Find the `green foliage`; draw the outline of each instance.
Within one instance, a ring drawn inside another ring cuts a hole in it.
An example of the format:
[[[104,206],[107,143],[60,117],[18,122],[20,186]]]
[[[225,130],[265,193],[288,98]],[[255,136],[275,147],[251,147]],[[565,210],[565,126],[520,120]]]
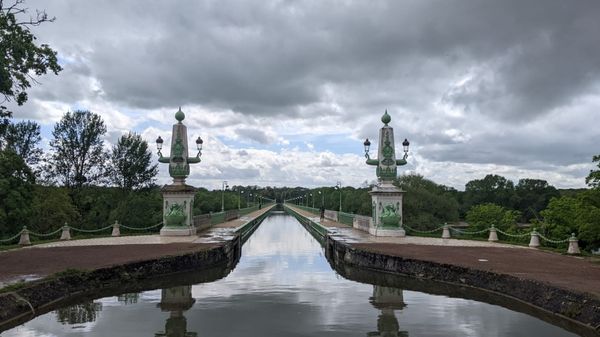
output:
[[[107,156],[103,147],[104,142],[102,138],[107,130],[102,118],[97,114],[87,111],[66,112],[60,121],[56,124],[52,133],[54,138],[50,141],[50,146],[54,152],[49,160],[48,171],[52,180],[58,179],[61,184],[68,187],[80,187],[86,184],[96,184],[104,182],[105,174],[105,167]]]
[[[31,86],[31,81],[35,81],[33,75],[40,76],[49,72],[56,74],[62,70],[58,63],[55,51],[45,44],[36,45],[36,38],[28,27],[55,20],[48,17],[44,11],[38,11],[36,18],[25,18],[27,10],[21,7],[23,0],[14,0],[10,5],[0,0],[0,95],[4,96],[4,101],[15,101],[19,106],[27,101],[27,91]],[[10,113],[5,106],[0,106],[0,118],[9,117]]]
[[[595,249],[600,248],[600,191],[595,190],[591,190],[582,193],[574,197],[566,196],[552,199],[546,209],[540,213],[544,218],[544,225],[541,229],[549,236],[560,239],[568,237],[571,233],[575,233],[580,240],[582,248],[587,249]]]
[[[469,210],[472,206],[485,203],[493,203],[506,208],[512,208],[515,203],[515,199],[514,186],[513,182],[499,175],[487,175],[482,179],[478,179],[470,181],[466,184],[463,202],[463,211]]]
[[[80,216],[77,210],[73,204],[66,188],[58,187],[51,187],[38,185],[33,188],[32,214],[30,224],[32,229],[38,232],[45,233],[55,230],[59,228],[66,223],[73,225],[77,222]]]
[[[546,180],[532,179],[520,179],[515,189],[516,199],[515,209],[516,209],[522,212],[521,222],[528,222],[533,219],[537,219],[539,214],[548,204],[551,199],[560,195],[559,191],[554,187],[548,184]]]
[[[480,230],[488,228],[492,225],[502,229],[507,229],[508,227],[516,225],[518,219],[520,215],[519,211],[512,210],[508,210],[498,205],[490,203],[484,203],[486,204],[475,205],[467,212],[466,219],[470,226],[474,230]]]
[[[586,184],[592,188],[596,189],[600,189],[600,155],[594,155],[592,161],[597,164],[598,169],[594,170],[590,170],[589,174],[586,178]]]
[[[27,164],[31,166],[38,163],[43,152],[39,147],[39,144],[41,140],[40,131],[40,127],[38,123],[31,121],[23,121],[16,123],[12,123],[8,125],[4,140],[5,147],[11,150],[24,159]]]
[[[112,223],[116,220],[125,225],[131,227],[140,228],[154,225],[162,221],[162,196],[160,192],[156,187],[152,189],[148,189],[128,192],[119,200],[121,200],[110,213],[107,223]]]
[[[406,192],[403,199],[403,207],[404,223],[409,224],[410,226],[420,230],[427,230],[437,227],[443,223],[457,221],[459,216],[459,205],[454,195],[456,191],[446,186],[440,185],[417,174],[410,174],[399,177],[396,184]]]
[[[110,158],[111,163],[110,180],[116,185],[128,190],[152,186],[158,171],[157,164],[152,164],[152,154],[148,147],[148,143],[142,139],[140,135],[133,133],[129,133],[120,138],[117,145],[113,146]]]
[[[31,213],[32,187],[35,182],[34,175],[23,159],[11,150],[1,150],[0,156],[0,237],[16,234],[24,225],[28,225]]]

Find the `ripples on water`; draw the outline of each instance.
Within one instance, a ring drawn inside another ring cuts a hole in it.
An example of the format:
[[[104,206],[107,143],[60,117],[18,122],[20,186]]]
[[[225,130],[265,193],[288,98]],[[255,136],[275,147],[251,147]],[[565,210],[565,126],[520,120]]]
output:
[[[225,278],[214,282],[169,288],[100,299],[65,308],[40,316],[25,324],[0,334],[7,337],[52,336],[161,336],[177,337],[216,336],[393,336],[575,336],[566,331],[533,317],[497,306],[474,301],[359,283],[342,278],[331,269],[318,242],[291,216],[276,213],[268,217],[244,245],[241,259],[235,269]]]

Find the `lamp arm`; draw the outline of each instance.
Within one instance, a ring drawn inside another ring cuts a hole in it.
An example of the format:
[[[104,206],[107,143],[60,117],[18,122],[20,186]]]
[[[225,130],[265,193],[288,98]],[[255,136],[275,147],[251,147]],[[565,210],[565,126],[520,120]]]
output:
[[[201,160],[199,156],[197,157],[188,157],[187,160],[188,163],[192,164],[201,162]]]
[[[377,166],[379,165],[379,161],[377,160],[368,158],[366,161],[367,166],[368,165]]]
[[[162,156],[162,155],[159,151],[159,156],[158,161],[161,163],[170,163],[170,157],[166,157]]]
[[[402,159],[396,160],[396,165],[399,166],[405,165],[407,164],[407,160],[406,160],[408,156],[408,153],[405,153]]]

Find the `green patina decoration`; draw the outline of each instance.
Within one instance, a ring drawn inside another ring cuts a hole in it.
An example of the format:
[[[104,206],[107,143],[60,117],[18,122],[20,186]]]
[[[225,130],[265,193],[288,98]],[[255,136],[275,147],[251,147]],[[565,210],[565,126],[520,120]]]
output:
[[[400,222],[401,218],[397,213],[397,208],[392,205],[386,205],[383,210],[382,214],[380,218],[381,221],[380,224],[383,227],[399,227]]]
[[[166,226],[173,227],[177,227],[186,226],[185,222],[187,217],[184,210],[183,206],[179,204],[173,204],[167,212],[165,217],[166,221]]]

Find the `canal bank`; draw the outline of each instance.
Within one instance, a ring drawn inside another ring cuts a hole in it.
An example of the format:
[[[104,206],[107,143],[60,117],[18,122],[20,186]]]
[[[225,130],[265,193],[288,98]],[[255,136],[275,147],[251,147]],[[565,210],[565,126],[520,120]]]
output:
[[[600,285],[600,267],[572,257],[526,249],[497,248],[493,247],[449,247],[441,245],[413,244],[370,242],[361,233],[349,233],[356,230],[341,224],[337,228],[330,220],[326,227],[321,225],[318,218],[314,214],[286,205],[286,211],[297,218],[312,235],[318,238],[325,248],[325,253],[330,263],[337,269],[347,266],[412,277],[424,280],[432,280],[462,287],[473,287],[508,297],[593,329],[598,332],[600,328],[600,302],[597,289]],[[555,267],[560,266],[560,272],[550,275],[542,273],[528,272],[521,267],[524,263],[542,270],[551,270]],[[492,264],[482,263],[492,261]]]
[[[158,236],[145,236],[80,240],[19,249],[0,253],[0,281],[9,284],[0,290],[0,331],[22,323],[68,303],[86,298],[94,298],[110,293],[120,293],[124,288],[141,289],[150,289],[166,277],[174,277],[182,273],[199,272],[205,276],[197,275],[196,279],[206,278],[206,282],[226,276],[239,260],[242,246],[247,238],[260,224],[274,205],[270,205],[239,219],[232,221],[233,225],[225,224],[211,228],[192,237],[166,239]]]

